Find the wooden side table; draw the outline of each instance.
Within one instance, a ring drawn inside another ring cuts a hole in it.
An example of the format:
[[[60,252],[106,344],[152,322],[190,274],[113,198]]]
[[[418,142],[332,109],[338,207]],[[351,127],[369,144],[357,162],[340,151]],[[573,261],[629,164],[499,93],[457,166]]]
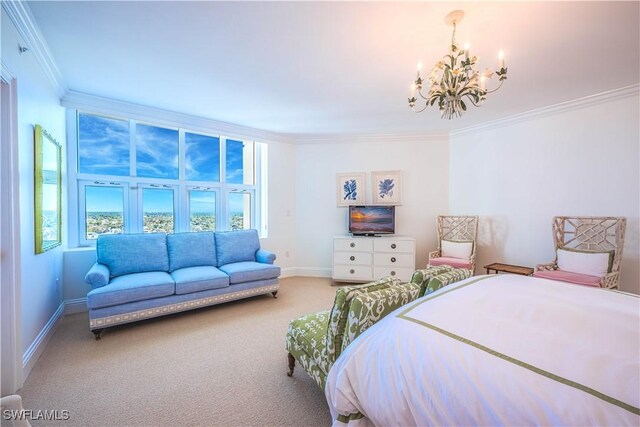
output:
[[[500,272],[507,273],[529,276],[533,274],[534,269],[529,267],[521,266],[499,263],[493,263],[484,266],[487,274],[491,274],[491,271],[494,271],[496,275]]]

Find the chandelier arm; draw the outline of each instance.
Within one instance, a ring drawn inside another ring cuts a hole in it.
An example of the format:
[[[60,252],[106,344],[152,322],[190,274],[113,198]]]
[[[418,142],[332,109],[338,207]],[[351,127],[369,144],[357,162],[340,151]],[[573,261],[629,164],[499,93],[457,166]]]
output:
[[[495,92],[499,89],[500,89],[504,82],[504,80],[502,80],[496,88],[492,90],[487,90],[486,92],[487,94]]]
[[[422,109],[418,110],[417,110],[413,108],[410,109],[415,113],[419,113],[423,111],[428,107],[428,103],[426,103],[424,107]]]

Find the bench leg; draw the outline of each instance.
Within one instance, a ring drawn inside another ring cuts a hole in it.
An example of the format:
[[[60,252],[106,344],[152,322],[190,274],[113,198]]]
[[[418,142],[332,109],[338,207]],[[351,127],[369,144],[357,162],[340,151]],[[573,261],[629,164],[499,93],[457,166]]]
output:
[[[103,329],[96,329],[91,331],[94,333],[96,341],[101,339],[101,335],[103,331]]]
[[[275,297],[277,300],[277,292],[279,291],[273,291],[275,292],[271,292],[274,299]]]
[[[288,355],[288,367],[289,369],[287,373],[287,374],[290,378],[293,374],[294,369],[295,365],[295,359],[289,352]]]

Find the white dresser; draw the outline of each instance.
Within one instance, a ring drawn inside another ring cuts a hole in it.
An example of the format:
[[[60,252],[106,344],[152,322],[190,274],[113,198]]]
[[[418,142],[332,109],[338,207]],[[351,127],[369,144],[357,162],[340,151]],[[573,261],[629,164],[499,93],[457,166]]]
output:
[[[415,238],[398,236],[380,237],[364,237],[336,236],[333,242],[333,270],[332,277],[334,281],[353,282],[366,282],[376,280],[388,276],[394,276],[409,282],[415,269]]]

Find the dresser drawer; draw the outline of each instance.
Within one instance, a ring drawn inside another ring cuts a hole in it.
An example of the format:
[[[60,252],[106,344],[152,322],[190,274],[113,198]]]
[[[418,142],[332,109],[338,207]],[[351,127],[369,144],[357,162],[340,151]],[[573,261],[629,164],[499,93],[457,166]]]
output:
[[[341,265],[335,265],[333,271],[333,279],[351,280],[364,281],[368,281],[372,280],[372,268],[369,266],[361,266],[355,265],[351,266]]]
[[[414,272],[414,269],[405,267],[400,268],[396,268],[391,266],[385,267],[380,267],[376,266],[374,269],[374,281],[388,276],[396,277],[406,282],[410,281],[412,276]]]
[[[334,239],[334,251],[350,251],[371,252],[373,249],[373,243],[371,239],[363,239],[354,238],[350,239]]]
[[[394,266],[400,268],[402,267],[411,268],[415,265],[415,258],[413,253],[374,253],[373,260],[374,265],[379,266]]]
[[[372,254],[369,252],[361,252],[351,251],[349,252],[334,252],[334,264],[360,265],[371,265],[372,261]]]
[[[400,252],[413,253],[415,249],[415,242],[413,241],[386,239],[385,239],[374,241],[374,252]]]

